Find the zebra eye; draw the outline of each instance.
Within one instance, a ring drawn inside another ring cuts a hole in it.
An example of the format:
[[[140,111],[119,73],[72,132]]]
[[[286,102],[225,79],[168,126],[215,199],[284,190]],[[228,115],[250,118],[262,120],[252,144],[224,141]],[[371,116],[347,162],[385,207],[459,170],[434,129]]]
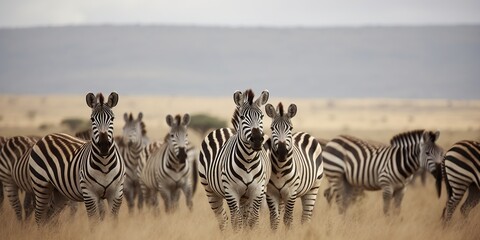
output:
[[[94,118],[92,117],[91,116],[91,121],[94,122]]]
[[[273,131],[274,129],[274,127],[269,128]]]
[[[290,126],[289,129],[291,132],[293,130],[293,126]]]
[[[173,138],[174,138],[174,134],[170,134],[170,137]]]
[[[240,116],[240,119],[243,120],[246,118],[244,116]]]
[[[115,118],[116,117],[111,117],[111,121],[113,121]]]

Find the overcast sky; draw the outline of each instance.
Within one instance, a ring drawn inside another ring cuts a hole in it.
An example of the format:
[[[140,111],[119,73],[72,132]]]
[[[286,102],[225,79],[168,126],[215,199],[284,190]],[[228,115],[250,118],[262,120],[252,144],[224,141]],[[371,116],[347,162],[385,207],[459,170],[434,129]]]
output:
[[[329,0],[180,0],[0,0],[0,27],[18,27],[96,24],[169,24],[192,25],[241,26],[354,26],[398,25],[480,24],[480,0]]]

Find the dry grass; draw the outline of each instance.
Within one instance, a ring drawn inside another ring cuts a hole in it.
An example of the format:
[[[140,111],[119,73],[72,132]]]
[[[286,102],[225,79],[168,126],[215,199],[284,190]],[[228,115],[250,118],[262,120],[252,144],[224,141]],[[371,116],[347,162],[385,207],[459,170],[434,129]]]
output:
[[[294,227],[288,231],[282,227],[278,232],[272,232],[269,228],[269,216],[266,207],[262,212],[259,226],[256,230],[234,233],[229,229],[223,233],[218,230],[217,222],[208,204],[203,188],[199,184],[194,200],[194,208],[192,212],[188,211],[182,201],[179,211],[171,215],[162,214],[155,216],[147,210],[129,215],[125,205],[122,208],[117,222],[109,219],[91,228],[82,204],[74,218],[71,217],[68,210],[60,215],[58,223],[38,229],[32,219],[24,225],[16,221],[12,210],[7,201],[4,201],[0,218],[0,235],[2,239],[222,239],[398,239],[477,239],[480,234],[480,206],[473,210],[467,220],[463,219],[457,211],[454,217],[452,226],[443,230],[440,220],[441,213],[446,200],[444,196],[437,199],[432,176],[425,186],[411,186],[406,192],[400,215],[396,217],[385,217],[382,212],[381,192],[371,192],[358,204],[349,209],[347,216],[339,216],[335,205],[329,208],[322,194],[327,183],[323,181],[312,222],[304,227],[299,224],[301,206],[298,202],[295,209]],[[351,134],[361,137],[384,142],[400,131],[422,128],[441,130],[440,144],[446,148],[456,141],[463,139],[480,139],[480,101],[457,101],[435,100],[424,101],[402,100],[335,100],[309,99],[280,99],[272,97],[269,102],[275,105],[281,100],[286,105],[295,102],[300,110],[293,121],[296,129],[307,131],[318,137],[327,139],[339,134]],[[4,95],[0,97],[0,108],[4,110],[0,118],[0,135],[8,136],[34,134],[43,135],[47,133],[66,130],[58,125],[62,119],[69,117],[83,117],[88,120],[89,112],[83,96],[26,96]],[[120,95],[119,105],[114,109],[118,119],[122,119],[123,112],[143,112],[151,139],[162,138],[166,130],[165,118],[167,114],[186,113],[206,113],[229,120],[234,106],[231,97],[219,98],[170,97],[146,97],[124,96]],[[202,137],[196,134],[191,132],[189,141],[198,146]],[[116,120],[116,134],[120,133],[123,120]],[[39,125],[49,125],[48,129],[39,129]],[[269,125],[271,120],[265,119],[264,124]]]

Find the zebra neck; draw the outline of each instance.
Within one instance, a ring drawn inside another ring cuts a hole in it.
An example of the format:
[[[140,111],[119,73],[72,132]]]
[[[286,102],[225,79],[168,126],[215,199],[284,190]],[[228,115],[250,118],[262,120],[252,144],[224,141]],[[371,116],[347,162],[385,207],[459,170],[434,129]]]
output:
[[[127,146],[125,147],[122,155],[124,159],[124,161],[129,163],[129,165],[134,166],[138,165],[138,162],[140,158],[140,155],[143,149],[141,145],[137,146]]]
[[[420,166],[420,151],[418,143],[413,145],[407,146],[401,148],[401,152],[402,158],[398,159],[397,162],[397,168],[399,169],[403,169],[405,172],[405,177],[408,177],[413,174],[417,172]]]
[[[237,146],[237,152],[241,159],[242,160],[246,162],[250,162],[255,161],[259,159],[260,151],[256,151],[252,149],[248,144],[241,140],[241,139],[239,135],[237,133],[237,143],[236,148]]]
[[[164,164],[166,167],[175,171],[178,172],[182,171],[186,166],[188,161],[186,159],[185,163],[180,163],[174,150],[172,147],[168,147],[164,156],[162,157],[164,158],[163,160]]]
[[[89,160],[93,160],[97,162],[101,162],[104,165],[106,165],[110,163],[114,157],[115,155],[115,143],[111,144],[108,150],[108,154],[106,156],[102,156],[102,155],[98,146],[92,142],[91,149],[92,156],[93,158]]]

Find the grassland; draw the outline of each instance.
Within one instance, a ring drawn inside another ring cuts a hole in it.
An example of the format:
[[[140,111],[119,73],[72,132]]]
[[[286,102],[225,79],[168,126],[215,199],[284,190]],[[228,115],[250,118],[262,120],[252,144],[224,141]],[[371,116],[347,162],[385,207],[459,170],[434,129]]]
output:
[[[207,201],[203,188],[199,185],[194,198],[194,209],[190,213],[183,202],[176,213],[168,215],[163,212],[157,217],[146,209],[129,215],[125,205],[122,207],[118,221],[109,219],[91,228],[82,204],[73,219],[68,210],[60,215],[57,223],[38,229],[32,219],[24,224],[17,222],[8,201],[4,201],[0,215],[0,239],[479,239],[480,207],[474,209],[468,219],[463,219],[458,212],[454,215],[453,224],[444,230],[439,219],[446,200],[445,193],[438,199],[435,192],[433,177],[429,177],[426,186],[417,184],[408,187],[399,216],[385,217],[382,212],[381,192],[369,192],[361,202],[351,208],[346,216],[339,216],[335,205],[329,207],[323,196],[319,194],[312,222],[302,227],[299,223],[301,206],[297,202],[293,229],[287,230],[282,227],[276,232],[270,231],[267,208],[263,208],[259,226],[256,230],[234,233],[229,229],[223,233],[218,230],[217,223]],[[275,105],[281,100],[284,104],[296,103],[299,111],[293,121],[296,130],[308,131],[318,137],[327,139],[339,134],[351,134],[376,141],[385,142],[396,133],[419,128],[437,129],[442,132],[438,143],[446,149],[456,141],[463,139],[480,139],[480,101],[414,100],[378,100],[372,99],[356,100],[296,99],[272,98],[269,102]],[[23,135],[42,135],[52,132],[71,130],[58,124],[65,118],[75,117],[88,119],[89,111],[83,96],[32,96],[4,95],[0,98],[0,135],[6,136]],[[231,97],[215,98],[136,96],[124,96],[120,95],[119,103],[114,110],[116,114],[115,133],[120,135],[123,122],[123,112],[144,112],[149,138],[156,139],[162,138],[166,131],[165,116],[169,114],[186,113],[206,113],[226,120],[230,118],[234,105]],[[192,131],[189,136],[191,143],[198,146],[202,137]],[[321,188],[321,194],[327,184],[325,180]],[[267,127],[271,120],[267,119],[263,122]]]

